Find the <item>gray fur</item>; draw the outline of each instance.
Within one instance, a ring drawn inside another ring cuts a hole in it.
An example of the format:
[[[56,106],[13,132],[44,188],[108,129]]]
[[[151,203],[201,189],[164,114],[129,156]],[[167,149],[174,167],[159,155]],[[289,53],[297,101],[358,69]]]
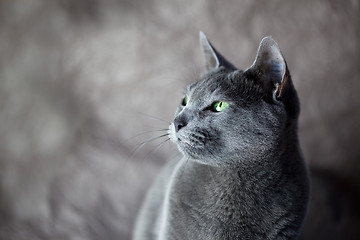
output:
[[[170,138],[184,155],[181,161],[172,161],[167,164],[149,192],[138,217],[133,240],[153,239],[297,239],[307,208],[309,185],[307,172],[298,142],[297,131],[297,120],[299,112],[299,102],[285,61],[275,41],[270,37],[264,38],[260,45],[256,59],[253,65],[245,71],[237,70],[214,49],[203,34],[199,34],[206,63],[208,72],[197,82],[189,86],[185,93],[189,100],[185,107],[180,105],[176,112],[175,118],[169,129]],[[221,112],[212,112],[210,106],[216,101],[226,101],[230,106]]]

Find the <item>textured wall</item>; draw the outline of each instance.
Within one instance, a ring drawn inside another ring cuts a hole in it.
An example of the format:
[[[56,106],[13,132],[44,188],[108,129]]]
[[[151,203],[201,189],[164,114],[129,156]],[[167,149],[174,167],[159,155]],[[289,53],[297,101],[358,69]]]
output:
[[[138,134],[147,131],[167,127],[180,100],[183,87],[196,79],[203,69],[198,43],[198,31],[203,30],[218,50],[240,68],[246,68],[254,61],[257,47],[262,37],[272,35],[278,42],[287,61],[302,104],[299,131],[304,154],[314,174],[313,199],[303,235],[305,239],[344,239],[359,236],[360,222],[359,218],[360,164],[360,83],[359,79],[360,1],[311,0],[299,1],[212,1],[118,0],[108,1],[92,0],[74,1],[70,0],[44,1],[37,0],[11,1],[1,0],[0,5],[0,239],[129,239],[135,215],[145,191],[163,163],[177,151],[169,142],[158,148],[159,140],[136,149],[142,141],[161,134],[157,132]]]

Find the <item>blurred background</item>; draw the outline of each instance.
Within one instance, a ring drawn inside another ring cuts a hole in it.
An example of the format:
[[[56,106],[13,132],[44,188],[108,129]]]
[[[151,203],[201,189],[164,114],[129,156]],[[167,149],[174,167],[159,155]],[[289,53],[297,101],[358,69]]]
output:
[[[360,239],[360,95],[360,49],[360,0],[339,1],[335,0],[304,1],[274,0],[212,1],[118,0],[105,1],[95,0],[55,0],[51,1],[29,0],[0,0],[0,240],[51,239],[60,240],[130,239],[135,217],[146,190],[166,160],[177,155],[175,147],[169,142],[159,145],[165,137],[146,144],[142,143],[163,133],[154,130],[167,128],[180,101],[183,89],[189,83],[195,81],[202,71],[203,64],[198,43],[198,30],[204,31],[215,47],[241,70],[252,65],[259,42],[264,36],[271,35],[277,40],[286,59],[302,104],[299,126],[299,134],[304,154],[312,173],[312,199],[301,239]]]

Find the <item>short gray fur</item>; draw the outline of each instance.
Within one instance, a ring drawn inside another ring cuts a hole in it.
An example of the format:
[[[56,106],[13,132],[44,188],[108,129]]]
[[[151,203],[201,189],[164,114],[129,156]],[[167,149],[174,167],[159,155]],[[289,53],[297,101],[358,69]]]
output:
[[[309,183],[307,171],[298,142],[297,129],[297,121],[299,113],[299,102],[285,61],[276,42],[270,37],[264,38],[260,44],[254,64],[244,71],[238,70],[215,50],[203,33],[200,33],[200,43],[205,59],[207,71],[199,81],[187,87],[185,94],[189,100],[178,107],[173,124],[169,128],[170,137],[183,154],[182,160],[169,162],[164,168],[150,190],[139,214],[133,236],[134,240],[157,239],[161,240],[186,239],[296,239],[299,234],[308,205]],[[229,107],[220,112],[211,111],[211,105],[217,101],[229,102]]]

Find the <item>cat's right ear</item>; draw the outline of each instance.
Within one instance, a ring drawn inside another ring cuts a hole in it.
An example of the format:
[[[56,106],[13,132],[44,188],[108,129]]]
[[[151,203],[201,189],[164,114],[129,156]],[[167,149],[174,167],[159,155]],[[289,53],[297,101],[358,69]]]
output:
[[[246,70],[245,69],[245,74],[254,75],[256,76],[258,80],[262,82],[264,87],[267,90],[272,91],[273,99],[276,100],[280,99],[284,94],[288,85],[289,77],[289,73],[286,62],[282,54],[278,45],[275,40],[271,37],[266,37],[261,41],[256,58],[252,66]]]
[[[219,53],[217,51],[212,45],[205,35],[201,30],[199,33],[199,39],[202,52],[205,62],[206,71],[208,72],[213,70],[222,66],[229,69],[237,69],[229,62]]]

